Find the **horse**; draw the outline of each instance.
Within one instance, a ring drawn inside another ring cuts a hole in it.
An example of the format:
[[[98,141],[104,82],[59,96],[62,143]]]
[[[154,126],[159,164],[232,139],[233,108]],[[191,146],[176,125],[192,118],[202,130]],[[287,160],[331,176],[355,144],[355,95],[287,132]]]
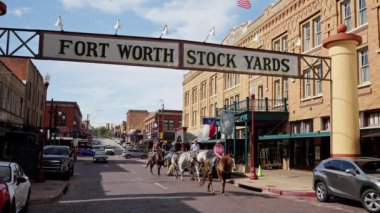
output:
[[[194,164],[198,164],[197,159],[196,161],[196,156],[195,156],[189,151],[185,152],[183,152],[180,156],[178,162],[178,169],[181,175],[181,181],[183,181],[183,174],[186,168],[188,169],[189,173],[191,175],[190,179],[193,178],[191,173],[192,165]]]
[[[199,151],[196,157],[196,161],[199,162],[195,164],[195,168],[198,179],[198,183],[199,182],[201,181],[200,176],[201,169],[203,168],[204,164],[207,159],[211,159],[213,155],[213,154],[212,150],[203,150]]]
[[[170,165],[168,171],[168,175],[173,175],[175,179],[178,177],[178,164],[179,154],[175,153],[174,152],[170,159]]]
[[[150,167],[150,173],[153,174],[152,169],[155,164],[157,164],[157,167],[158,175],[160,175],[160,169],[163,164],[164,155],[162,150],[160,149],[158,149],[155,154],[150,154],[149,159],[145,167],[146,169],[149,165]]]
[[[235,165],[233,157],[231,154],[227,154],[223,156],[222,156],[215,168],[217,177],[221,182],[222,184],[222,190],[221,192],[224,196],[226,179],[230,177],[232,170],[233,169]],[[209,193],[211,187],[212,193],[214,193],[214,189],[212,183],[213,178],[210,170],[211,164],[211,160],[207,159],[204,165],[205,171],[203,176],[203,180],[200,184],[201,187],[205,182],[207,177],[209,181],[208,185],[207,187]]]

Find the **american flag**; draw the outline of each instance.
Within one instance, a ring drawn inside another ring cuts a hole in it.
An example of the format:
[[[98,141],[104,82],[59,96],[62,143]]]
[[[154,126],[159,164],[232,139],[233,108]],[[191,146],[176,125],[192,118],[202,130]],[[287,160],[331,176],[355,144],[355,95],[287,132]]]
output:
[[[245,8],[246,9],[250,9],[251,5],[250,1],[248,0],[236,0],[239,2],[237,2],[239,7]]]

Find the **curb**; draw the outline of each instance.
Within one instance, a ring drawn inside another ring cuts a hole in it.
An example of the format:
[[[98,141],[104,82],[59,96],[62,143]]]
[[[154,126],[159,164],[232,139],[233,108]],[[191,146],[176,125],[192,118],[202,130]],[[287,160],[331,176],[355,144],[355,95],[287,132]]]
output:
[[[257,192],[265,193],[269,193],[281,196],[285,196],[304,197],[315,198],[315,194],[314,192],[306,191],[285,191],[280,189],[274,188],[263,188],[252,186],[246,185],[241,183],[237,183],[237,187],[246,189]]]
[[[60,199],[66,192],[68,188],[69,183],[67,181],[62,188],[61,188],[57,194],[49,196],[50,197],[43,197],[35,199],[31,198],[30,203],[31,204],[48,204],[56,201]]]

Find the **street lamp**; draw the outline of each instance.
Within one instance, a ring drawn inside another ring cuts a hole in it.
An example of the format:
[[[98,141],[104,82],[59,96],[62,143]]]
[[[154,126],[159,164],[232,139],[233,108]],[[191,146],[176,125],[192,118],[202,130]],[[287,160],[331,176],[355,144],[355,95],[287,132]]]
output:
[[[255,129],[254,122],[254,112],[255,108],[254,104],[255,100],[255,91],[253,85],[250,89],[250,93],[252,105],[251,118],[251,170],[252,174],[250,178],[250,179],[255,180],[259,179],[258,178],[255,168],[255,140],[254,127]]]
[[[46,130],[45,125],[45,112],[46,104],[45,104],[44,103],[43,118],[43,122],[42,127],[43,125],[43,137],[40,141],[40,147],[39,164],[37,178],[37,182],[45,182],[45,180],[43,168],[43,149],[45,142],[45,141],[47,138]],[[47,91],[50,81],[50,76],[48,72],[44,77],[45,96],[44,98],[45,102],[46,103],[47,95]],[[0,4],[2,3],[1,1]]]
[[[164,131],[165,127],[164,112],[164,101],[161,99],[158,101],[161,102],[162,110],[162,118],[161,116],[162,120],[162,139],[164,142]]]

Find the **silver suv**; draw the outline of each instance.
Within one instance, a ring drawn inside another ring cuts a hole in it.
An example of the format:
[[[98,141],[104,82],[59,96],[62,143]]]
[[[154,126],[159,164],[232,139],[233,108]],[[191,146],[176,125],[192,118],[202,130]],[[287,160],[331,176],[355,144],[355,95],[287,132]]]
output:
[[[144,150],[135,148],[131,148],[123,150],[122,156],[128,159],[132,157],[136,157],[144,159],[147,158],[147,153],[144,152]]]
[[[317,199],[321,202],[327,202],[331,196],[335,196],[355,200],[360,201],[367,211],[372,212],[380,212],[380,159],[376,158],[357,157],[355,158],[330,158],[323,161],[313,170],[313,188],[315,191]]]

